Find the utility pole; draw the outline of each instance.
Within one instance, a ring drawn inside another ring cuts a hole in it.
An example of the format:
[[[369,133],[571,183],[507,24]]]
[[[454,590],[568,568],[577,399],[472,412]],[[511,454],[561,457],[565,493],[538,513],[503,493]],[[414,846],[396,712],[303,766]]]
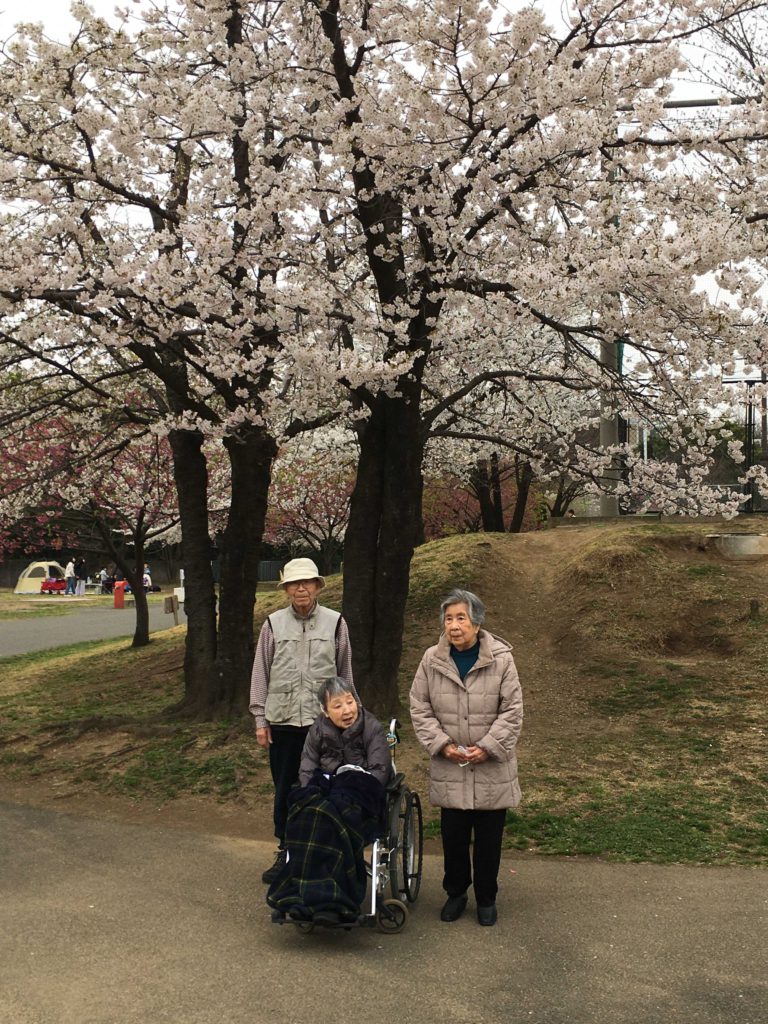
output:
[[[619,445],[619,413],[613,408],[610,389],[601,394],[601,409],[599,433],[600,448],[604,450]],[[620,477],[620,468],[614,455],[610,468],[604,474],[604,488],[600,496],[600,516],[619,516],[618,498],[615,492],[617,483]],[[602,340],[600,347],[600,356],[601,364],[610,376],[617,376],[619,372],[618,351],[618,343]]]
[[[612,405],[610,388],[601,393],[599,438],[601,450],[616,446],[624,439],[620,437],[620,413]],[[618,497],[615,492],[617,483],[621,476],[621,468],[618,457],[614,456],[610,466],[604,474],[604,488],[600,497],[600,515],[608,517],[618,516],[620,512]],[[609,377],[618,378],[622,371],[622,352],[623,342],[602,340],[600,346],[600,362]],[[664,101],[663,109],[691,109],[723,106],[722,98],[710,97],[699,99]],[[762,434],[763,458],[768,454],[768,404],[764,396],[763,401]],[[754,441],[754,414],[749,400],[748,404],[749,416],[747,430],[751,435],[750,446]],[[760,97],[728,97],[729,105],[743,105],[750,99],[756,99]],[[617,107],[618,112],[633,112],[634,108],[631,103]],[[617,176],[616,168],[612,167],[608,172],[609,181],[615,181]],[[620,217],[616,214],[611,220],[615,227],[619,225]],[[644,458],[647,459],[647,435],[644,441]],[[764,383],[767,376],[763,373]]]

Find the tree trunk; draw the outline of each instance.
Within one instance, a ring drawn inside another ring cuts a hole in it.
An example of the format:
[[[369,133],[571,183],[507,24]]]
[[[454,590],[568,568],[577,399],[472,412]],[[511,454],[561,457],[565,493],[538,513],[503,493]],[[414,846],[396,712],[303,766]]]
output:
[[[498,457],[494,452],[490,460],[484,459],[478,460],[470,475],[470,484],[479,504],[483,532],[504,532],[503,509]]]
[[[131,647],[143,647],[150,643],[148,603],[143,587],[144,544],[145,536],[143,512],[140,514],[137,522],[133,524],[132,535],[134,550],[134,565],[130,564],[124,549],[117,549],[112,526],[106,522],[96,511],[97,507],[95,502],[91,501],[90,506],[94,524],[102,540],[114,563],[130,586],[134,599],[136,618],[135,630]]]
[[[380,715],[393,713],[399,705],[398,671],[402,647],[403,625],[408,592],[410,564],[421,521],[422,488],[423,428],[418,415],[418,402],[401,397],[379,396],[375,399],[370,419],[359,428],[360,455],[345,541],[343,613],[350,629],[355,683],[365,704]]]
[[[193,431],[173,430],[169,436],[172,451],[182,536],[182,554],[185,576],[185,608],[187,627],[184,663],[184,695],[179,707],[194,714],[205,714],[209,706],[210,685],[216,670],[216,610],[214,584],[211,562],[212,552],[208,523],[208,477],[206,461],[202,449],[203,436]]]
[[[517,492],[515,506],[509,528],[509,533],[517,533],[521,531],[530,489],[533,478],[533,472],[530,463],[526,462],[521,465],[516,465],[516,472]]]
[[[229,456],[231,469],[231,501],[227,523],[221,543],[218,641],[215,670],[209,695],[209,710],[214,715],[239,714],[247,710],[254,650],[253,615],[261,543],[266,515],[272,464],[276,453],[276,445],[272,439],[262,432],[254,432],[244,437],[227,438],[224,443]]]
[[[558,479],[558,485],[556,495],[550,513],[552,518],[562,518],[567,510],[566,487],[566,479],[562,474]]]
[[[143,586],[144,548],[143,530],[141,524],[134,533],[134,570],[126,575],[134,597],[136,620],[134,636],[132,642],[132,647],[146,646],[150,642],[149,625],[148,598]]]
[[[471,471],[469,479],[471,488],[474,493],[479,505],[482,528],[484,532],[494,532],[494,510],[491,496],[490,479],[487,459],[481,459],[476,462]]]
[[[504,512],[502,496],[501,478],[498,453],[494,452],[491,456],[490,484],[491,488],[491,493],[494,516],[493,520],[495,532],[504,532]]]

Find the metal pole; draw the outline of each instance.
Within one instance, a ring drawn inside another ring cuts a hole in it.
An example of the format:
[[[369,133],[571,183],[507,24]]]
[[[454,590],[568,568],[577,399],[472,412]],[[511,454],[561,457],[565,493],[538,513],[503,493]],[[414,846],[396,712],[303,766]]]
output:
[[[755,381],[747,381],[747,398],[745,442],[746,468],[748,470],[754,465],[754,447],[755,425],[753,394],[752,388]],[[752,513],[754,502],[754,482],[750,480],[745,489],[745,493],[749,493],[749,499],[747,511]]]
[[[603,392],[601,399],[600,436],[600,448],[605,449],[619,444],[619,415],[612,408],[610,392]],[[620,469],[615,458],[604,476],[604,490],[600,497],[600,516],[619,516],[618,498],[614,492],[620,473]],[[600,354],[601,362],[611,376],[618,373],[617,343],[601,341]]]

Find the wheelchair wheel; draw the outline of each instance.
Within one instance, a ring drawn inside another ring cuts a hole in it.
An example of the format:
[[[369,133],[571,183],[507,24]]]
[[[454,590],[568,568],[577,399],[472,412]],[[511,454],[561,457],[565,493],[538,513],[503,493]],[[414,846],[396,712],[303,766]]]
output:
[[[421,804],[418,793],[412,792],[409,795],[409,802],[405,833],[406,837],[406,844],[403,851],[404,867],[404,879],[405,895],[408,902],[413,903],[417,898],[421,882],[423,863],[423,820]]]
[[[400,932],[403,928],[407,920],[408,910],[404,903],[396,899],[386,899],[377,907],[375,921],[377,930],[392,934]]]
[[[420,887],[423,855],[423,826],[421,806],[418,795],[404,787],[397,795],[392,805],[389,820],[391,852],[389,859],[390,886],[393,897],[397,900],[415,901]]]

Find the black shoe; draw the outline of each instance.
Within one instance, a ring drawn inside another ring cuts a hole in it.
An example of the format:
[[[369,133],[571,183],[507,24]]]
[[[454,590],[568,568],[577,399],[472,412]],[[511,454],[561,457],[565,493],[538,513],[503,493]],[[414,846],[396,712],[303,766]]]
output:
[[[297,904],[289,908],[288,912],[288,916],[292,921],[299,922],[308,922],[313,920],[313,916],[310,909],[300,904]]]
[[[335,926],[339,925],[341,920],[339,912],[324,910],[319,910],[315,912],[313,919],[316,924],[328,926]]]
[[[262,882],[266,884],[271,884],[278,877],[286,862],[286,851],[280,848],[277,852],[276,858],[272,866],[262,873]]]
[[[280,909],[273,909],[271,915],[271,921],[274,923],[284,923],[286,919],[286,915],[284,911]]]
[[[452,896],[448,898],[441,910],[440,917],[441,921],[446,922],[453,922],[460,918],[464,911],[467,905],[467,894],[462,894],[458,896]]]
[[[485,926],[492,926],[496,924],[497,920],[497,912],[496,903],[482,906],[478,904],[477,908],[477,918],[480,925]]]

